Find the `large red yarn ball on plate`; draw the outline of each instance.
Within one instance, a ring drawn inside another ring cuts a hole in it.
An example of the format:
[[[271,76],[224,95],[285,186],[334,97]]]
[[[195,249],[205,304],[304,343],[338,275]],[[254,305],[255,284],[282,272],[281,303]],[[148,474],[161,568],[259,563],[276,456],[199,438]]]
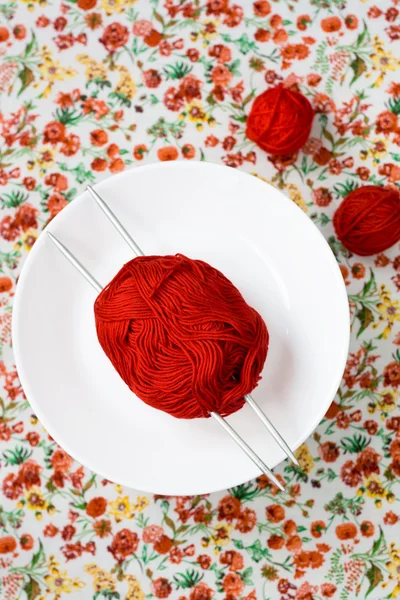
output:
[[[382,252],[390,247],[400,240],[400,194],[398,190],[371,185],[367,185],[358,188],[348,194],[334,214],[333,222],[337,237],[348,250],[357,255],[368,256]]]
[[[96,325],[99,342],[118,373],[133,392],[147,404],[179,418],[208,417],[212,410],[226,417],[244,405],[244,395],[251,392],[257,384],[267,355],[269,338],[267,327],[258,312],[249,306],[234,285],[219,271],[203,261],[190,259],[182,255],[138,257],[128,262],[98,296],[94,305]]]
[[[286,155],[295,153],[304,145],[310,134],[314,113],[311,105],[307,98],[299,92],[292,91],[280,85],[265,91],[254,100],[247,122],[246,135],[268,154],[275,155]]]

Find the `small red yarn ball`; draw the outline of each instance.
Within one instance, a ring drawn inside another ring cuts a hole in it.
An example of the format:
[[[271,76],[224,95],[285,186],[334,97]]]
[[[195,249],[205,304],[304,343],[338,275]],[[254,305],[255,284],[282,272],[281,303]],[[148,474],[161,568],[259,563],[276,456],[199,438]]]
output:
[[[334,214],[333,222],[337,237],[346,248],[353,253],[362,256],[368,256],[380,253],[389,248],[400,240],[400,194],[398,190],[372,185],[366,185],[358,188],[348,194]]]
[[[249,306],[235,286],[219,271],[203,261],[190,259],[182,255],[138,257],[127,263],[97,297],[94,308],[98,339],[104,351],[121,377],[133,392],[148,405],[166,412],[175,417],[188,419],[208,416],[212,410],[226,417],[244,405],[244,397],[256,387],[267,355],[269,338],[267,327],[258,312]]]
[[[265,91],[254,100],[247,122],[246,135],[268,154],[273,155],[290,155],[299,150],[306,142],[310,134],[314,114],[311,104],[305,96],[298,92],[290,90],[280,85]]]

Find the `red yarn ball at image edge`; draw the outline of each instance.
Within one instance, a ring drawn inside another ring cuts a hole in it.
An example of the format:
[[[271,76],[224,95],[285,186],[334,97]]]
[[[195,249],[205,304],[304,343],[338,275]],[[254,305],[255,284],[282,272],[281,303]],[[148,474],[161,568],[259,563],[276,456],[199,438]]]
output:
[[[136,395],[147,404],[178,418],[208,417],[210,412],[214,411],[226,416],[239,410],[245,402],[244,397],[256,387],[268,352],[269,335],[266,325],[257,311],[249,306],[235,286],[219,271],[203,261],[190,259],[182,255],[138,257],[127,263],[97,297],[94,308],[98,339],[104,351],[123,380]]]
[[[334,215],[333,222],[337,237],[346,248],[353,253],[362,256],[368,256],[380,253],[392,246],[400,240],[400,192],[395,189],[371,185],[360,187],[349,193],[339,206]]]
[[[311,105],[307,98],[299,92],[292,91],[280,85],[265,91],[254,100],[250,113],[247,120],[246,135],[268,154],[275,155],[290,155],[299,150],[306,142],[310,134],[314,113]]]

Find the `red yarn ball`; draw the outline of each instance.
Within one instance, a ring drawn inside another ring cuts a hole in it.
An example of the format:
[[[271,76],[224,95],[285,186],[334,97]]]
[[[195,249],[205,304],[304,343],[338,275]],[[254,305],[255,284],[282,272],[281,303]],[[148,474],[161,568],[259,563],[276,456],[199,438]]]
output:
[[[348,250],[357,255],[368,256],[382,252],[390,247],[400,240],[400,194],[398,190],[371,185],[367,185],[358,188],[348,194],[334,214],[333,222],[337,237]]]
[[[311,105],[307,98],[299,92],[292,91],[280,85],[265,91],[255,99],[248,117],[246,133],[247,137],[253,141],[261,148],[269,154],[274,155],[289,155],[294,153],[304,145],[308,138],[311,130],[314,113]]]
[[[252,391],[257,384],[267,355],[269,338],[267,327],[258,312],[249,306],[234,285],[219,271],[202,261],[190,259],[182,255],[138,257],[126,264],[97,297],[94,308],[98,339],[104,351],[121,377],[133,392],[147,404],[178,418],[208,417],[213,410],[225,417],[243,407],[244,396]]]

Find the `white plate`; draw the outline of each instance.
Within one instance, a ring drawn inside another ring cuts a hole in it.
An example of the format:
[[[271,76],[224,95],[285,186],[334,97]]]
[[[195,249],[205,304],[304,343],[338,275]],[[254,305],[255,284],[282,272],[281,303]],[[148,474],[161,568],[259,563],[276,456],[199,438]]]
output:
[[[247,300],[264,318],[270,333],[270,348],[260,384],[253,394],[292,448],[297,448],[319,423],[336,392],[344,369],[349,339],[349,319],[347,298],[340,270],[324,238],[306,215],[279,191],[259,179],[230,168],[199,162],[146,165],[112,177],[95,186],[141,247],[150,254],[173,254],[178,252],[207,261],[231,279]],[[96,336],[93,308],[96,293],[59,252],[46,235],[40,236],[27,260],[18,285],[13,316],[13,340],[20,381],[35,412],[54,439],[78,461],[108,479],[141,490],[169,495],[188,495],[221,490],[258,476],[258,470],[213,419],[179,420],[143,404],[123,383],[100,347]],[[53,220],[47,228],[67,246],[103,285],[107,283],[133,254],[86,191]],[[231,424],[272,468],[284,459],[283,453],[248,406],[228,418]]]

